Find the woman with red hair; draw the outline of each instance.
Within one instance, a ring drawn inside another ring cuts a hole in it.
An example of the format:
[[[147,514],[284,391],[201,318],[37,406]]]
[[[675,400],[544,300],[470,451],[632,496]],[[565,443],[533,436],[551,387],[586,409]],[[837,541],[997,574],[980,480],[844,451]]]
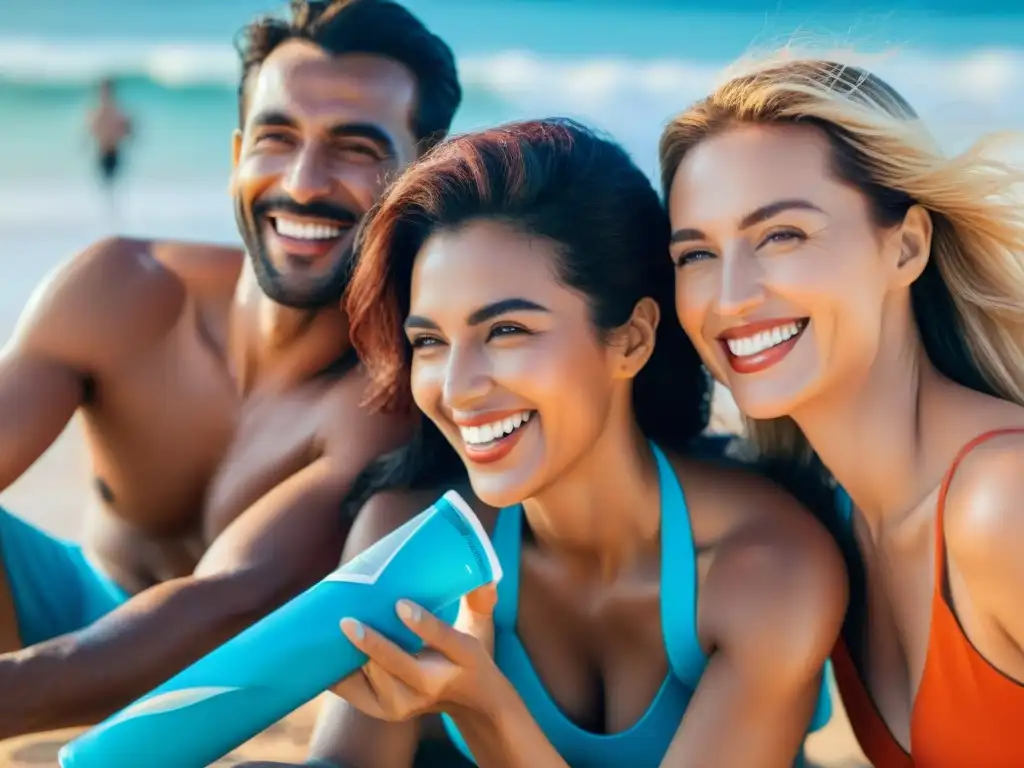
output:
[[[418,439],[364,477],[362,506],[349,539],[349,557],[408,519],[450,486],[461,490],[489,527],[506,576],[497,589],[483,589],[464,600],[454,628],[406,602],[395,609],[429,649],[412,657],[370,628],[346,618],[342,631],[371,658],[362,671],[339,684],[315,752],[347,766],[410,766],[417,745],[419,716],[440,711],[458,749],[484,766],[792,766],[819,704],[817,723],[829,716],[821,675],[844,613],[847,586],[841,556],[826,531],[793,497],[760,475],[705,457],[709,378],[673,314],[673,268],[667,258],[669,230],[662,204],[647,178],[619,146],[568,120],[519,123],[455,139],[433,151],[396,182],[367,220],[347,301],[352,337],[374,383],[369,399],[382,408],[418,407],[425,417]]]

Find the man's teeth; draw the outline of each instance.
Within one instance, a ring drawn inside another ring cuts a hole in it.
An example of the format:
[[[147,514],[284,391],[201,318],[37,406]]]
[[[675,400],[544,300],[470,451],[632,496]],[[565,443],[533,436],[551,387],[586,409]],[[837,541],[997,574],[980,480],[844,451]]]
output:
[[[741,357],[752,356],[778,345],[801,333],[803,325],[797,321],[789,324],[780,326],[745,337],[728,339],[726,343],[730,351],[734,356]]]
[[[337,238],[342,233],[339,227],[323,224],[314,224],[301,222],[279,217],[275,221],[275,228],[279,235],[295,239],[308,240],[327,240]]]
[[[524,411],[507,418],[484,425],[469,427],[459,427],[462,438],[467,445],[480,445],[487,444],[504,437],[510,434],[531,418],[532,411]]]

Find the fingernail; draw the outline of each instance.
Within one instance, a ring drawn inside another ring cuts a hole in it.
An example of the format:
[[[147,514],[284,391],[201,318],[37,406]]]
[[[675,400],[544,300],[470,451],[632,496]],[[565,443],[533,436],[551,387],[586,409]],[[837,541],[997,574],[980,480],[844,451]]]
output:
[[[362,640],[365,635],[365,631],[363,625],[355,619],[347,618],[342,621],[342,626],[348,630],[358,640]]]
[[[419,607],[407,601],[403,600],[398,602],[396,611],[401,619],[414,623],[418,622],[421,617],[421,611]]]

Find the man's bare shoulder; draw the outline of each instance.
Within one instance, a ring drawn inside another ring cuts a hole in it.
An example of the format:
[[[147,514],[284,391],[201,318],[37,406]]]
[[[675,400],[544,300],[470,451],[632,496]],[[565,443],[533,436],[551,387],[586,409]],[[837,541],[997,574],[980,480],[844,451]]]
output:
[[[321,438],[327,448],[351,446],[354,440],[368,441],[381,446],[392,444],[395,448],[410,437],[416,418],[414,414],[383,411],[368,406],[366,402],[369,379],[362,365],[357,365],[342,376],[324,376],[324,386],[320,407],[323,417],[321,424]]]
[[[245,257],[244,251],[240,247],[209,243],[174,240],[156,240],[147,242],[153,259],[179,278],[186,286],[200,288],[213,288],[218,286],[233,291]]]
[[[57,266],[35,289],[24,310],[14,334],[14,341],[23,351],[56,359],[79,366],[89,366],[122,357],[125,352],[145,342],[177,321],[185,302],[185,286],[178,277],[153,258],[151,244],[145,241],[116,237],[98,241]]]
[[[99,240],[79,252],[52,271],[38,288],[34,300],[59,295],[61,299],[79,299],[86,304],[100,300],[112,309],[121,310],[135,306],[146,306],[155,300],[179,305],[193,284],[204,284],[214,281],[233,283],[237,280],[242,258],[242,251],[223,246],[175,241],[161,241],[116,236]]]
[[[208,290],[215,277],[222,284],[232,269],[229,249],[195,244],[163,242],[123,237],[112,237],[95,242],[56,267],[33,292],[15,330],[14,342],[24,352],[46,356],[85,369],[101,368],[150,345],[175,326],[188,302],[190,292]],[[204,272],[197,266],[204,259],[217,265]]]

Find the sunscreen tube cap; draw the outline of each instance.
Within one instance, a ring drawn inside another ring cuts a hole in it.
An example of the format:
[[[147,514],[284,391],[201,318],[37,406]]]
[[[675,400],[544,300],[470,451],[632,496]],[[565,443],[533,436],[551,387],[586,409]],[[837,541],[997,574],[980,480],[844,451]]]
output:
[[[485,552],[492,574],[492,583],[496,584],[500,582],[503,577],[503,570],[492,542],[479,519],[469,505],[456,490],[449,490],[442,496],[473,530]]]

